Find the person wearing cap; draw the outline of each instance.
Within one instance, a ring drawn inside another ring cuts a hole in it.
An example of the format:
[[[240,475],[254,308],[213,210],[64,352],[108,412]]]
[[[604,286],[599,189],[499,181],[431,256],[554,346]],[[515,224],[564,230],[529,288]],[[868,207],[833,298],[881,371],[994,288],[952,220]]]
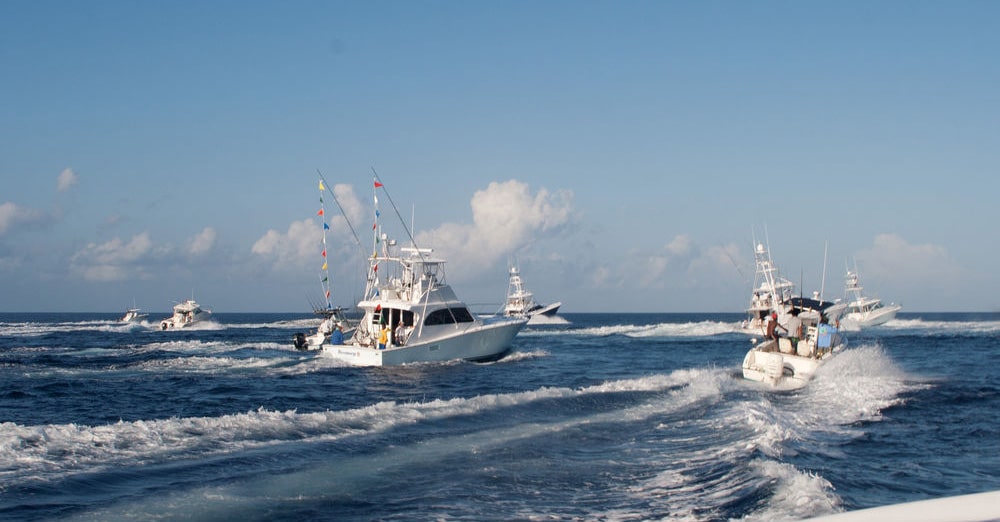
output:
[[[779,324],[777,320],[777,312],[772,312],[769,319],[768,324],[767,322],[766,337],[768,339],[772,339],[776,341],[778,338],[776,328],[781,328],[787,332],[787,329]]]

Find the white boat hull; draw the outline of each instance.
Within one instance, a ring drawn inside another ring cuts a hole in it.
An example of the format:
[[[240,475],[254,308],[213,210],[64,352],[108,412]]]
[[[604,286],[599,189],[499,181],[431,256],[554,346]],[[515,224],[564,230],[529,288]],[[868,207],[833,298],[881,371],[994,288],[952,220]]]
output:
[[[808,339],[801,340],[797,346],[793,346],[788,338],[782,338],[778,341],[768,340],[750,349],[745,356],[742,366],[742,372],[745,379],[785,388],[795,388],[803,386],[809,382],[820,366],[844,346],[838,334],[834,332],[830,337],[830,343],[822,343],[823,347],[817,349],[815,341]]]
[[[193,317],[191,320],[177,319],[171,318],[161,321],[160,328],[163,330],[177,329],[189,327],[193,325],[204,321],[208,319],[210,314],[206,312]]]
[[[341,345],[323,345],[322,354],[355,366],[390,366],[426,362],[438,362],[454,360],[485,361],[498,359],[508,352],[514,337],[527,324],[527,319],[500,319],[461,329],[456,329],[453,334],[440,336],[433,339],[400,346],[391,346],[381,350],[374,347],[352,343]]]
[[[818,359],[774,352],[768,352],[751,349],[745,357],[743,364],[743,375],[745,379],[765,383],[770,385],[794,388],[804,386],[812,377],[821,364],[828,356]]]
[[[844,315],[842,321],[860,328],[866,328],[878,326],[884,324],[889,321],[893,320],[902,307],[898,305],[885,305],[867,313],[852,312]]]

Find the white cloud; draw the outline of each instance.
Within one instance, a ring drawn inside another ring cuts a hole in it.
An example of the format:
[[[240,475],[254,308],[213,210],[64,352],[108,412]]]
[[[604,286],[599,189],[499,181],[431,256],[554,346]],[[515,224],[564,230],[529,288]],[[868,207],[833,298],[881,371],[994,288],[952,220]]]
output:
[[[132,237],[131,241],[125,242],[119,238],[115,238],[102,244],[90,243],[82,250],[71,256],[71,270],[89,281],[105,282],[126,280],[134,276],[145,276],[142,262],[153,255],[153,244],[147,231]]]
[[[49,221],[49,216],[44,212],[34,209],[22,207],[12,202],[6,202],[0,205],[0,235],[4,234],[9,230],[19,225],[40,225]]]
[[[477,191],[471,201],[473,224],[446,223],[431,231],[417,235],[418,246],[433,248],[449,261],[451,267],[450,274],[469,275],[488,269],[499,260],[504,260],[511,254],[534,240],[539,233],[551,232],[571,222],[574,216],[572,191],[558,191],[552,194],[544,188],[532,195],[527,184],[516,180],[503,182],[492,182],[485,190]]]
[[[871,248],[859,251],[855,256],[860,266],[863,278],[877,279],[886,281],[897,286],[908,285],[918,285],[927,289],[941,289],[950,287],[960,279],[964,270],[951,257],[944,247],[931,244],[914,245],[895,234],[880,234],[875,237]]]
[[[79,179],[77,174],[70,168],[65,168],[59,175],[57,179],[57,190],[60,192],[65,192],[74,186],[78,184]]]
[[[299,266],[310,260],[315,260],[322,243],[322,228],[317,222],[311,219],[292,222],[284,234],[272,229],[267,232],[255,242],[251,249],[252,253],[265,258],[273,260],[275,267],[279,267],[288,265]]]
[[[217,233],[215,229],[211,227],[206,227],[203,231],[196,235],[188,244],[188,252],[193,255],[201,255],[211,250],[215,243]]]

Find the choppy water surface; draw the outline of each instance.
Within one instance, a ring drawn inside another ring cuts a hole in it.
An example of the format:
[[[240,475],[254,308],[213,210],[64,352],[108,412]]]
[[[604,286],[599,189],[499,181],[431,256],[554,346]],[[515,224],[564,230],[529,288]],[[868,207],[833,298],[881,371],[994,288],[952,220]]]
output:
[[[821,368],[814,380],[802,390],[776,392],[739,378],[739,366],[750,341],[734,330],[740,314],[569,314],[551,324],[531,325],[515,339],[513,354],[495,363],[422,364],[395,368],[354,368],[290,347],[292,334],[316,326],[310,316],[279,314],[217,314],[212,321],[184,331],[159,332],[155,322],[120,326],[113,315],[0,314],[0,518],[15,520],[87,519],[294,520],[506,520],[793,519],[911,500],[1000,489],[1000,371],[1000,317],[995,314],[905,314],[881,328],[850,333],[850,347]]]

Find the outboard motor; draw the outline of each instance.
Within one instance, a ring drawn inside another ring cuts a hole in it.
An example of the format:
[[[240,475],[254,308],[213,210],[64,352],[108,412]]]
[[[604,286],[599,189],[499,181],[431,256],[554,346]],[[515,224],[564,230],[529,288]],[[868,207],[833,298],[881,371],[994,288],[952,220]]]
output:
[[[300,332],[293,335],[293,343],[294,347],[298,350],[302,350],[303,351],[308,349],[306,338],[305,334]]]

